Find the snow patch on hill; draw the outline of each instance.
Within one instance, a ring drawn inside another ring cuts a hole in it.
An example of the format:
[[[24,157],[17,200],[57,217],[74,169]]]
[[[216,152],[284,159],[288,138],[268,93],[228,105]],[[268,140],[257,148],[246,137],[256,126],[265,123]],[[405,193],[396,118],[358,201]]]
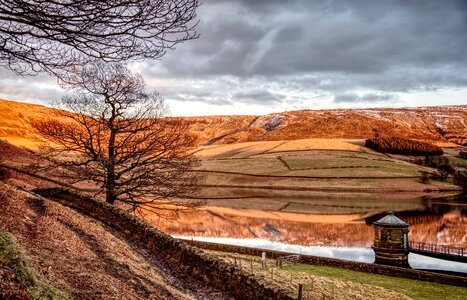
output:
[[[360,112],[370,116],[377,119],[387,122],[391,122],[391,120],[387,118],[382,116],[381,113],[382,112],[371,110],[359,110]]]
[[[251,126],[260,127],[268,131],[270,131],[274,129],[278,126],[285,120],[285,116],[284,116],[277,114],[269,114],[271,115],[262,116],[256,119],[251,125]]]

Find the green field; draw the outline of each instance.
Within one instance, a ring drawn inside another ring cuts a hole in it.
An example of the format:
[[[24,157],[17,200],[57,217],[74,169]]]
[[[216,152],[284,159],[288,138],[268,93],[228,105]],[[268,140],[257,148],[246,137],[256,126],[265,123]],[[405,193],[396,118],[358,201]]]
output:
[[[304,284],[306,299],[418,299],[423,300],[454,299],[467,299],[467,288],[429,282],[354,271],[333,267],[298,264],[290,265],[280,268],[275,266],[275,260],[268,259],[266,270],[261,269],[260,258],[246,255],[213,251],[208,251],[209,253],[252,272],[256,274],[260,274],[275,281],[281,285],[296,290],[299,283]]]
[[[400,159],[373,152],[337,150],[309,150],[259,154],[241,157],[230,158],[223,155],[219,158],[202,159],[199,169],[204,177],[203,186],[197,196],[208,200],[210,205],[236,207],[234,208],[279,209],[286,206],[285,211],[298,212],[316,212],[316,199],[323,199],[328,203],[334,201],[340,202],[349,199],[361,199],[368,202],[376,202],[387,198],[398,199],[415,199],[421,196],[436,196],[430,191],[448,190],[455,191],[459,188],[447,182],[431,181],[427,184],[421,184],[420,179],[421,171],[436,173],[435,169],[417,165]],[[367,211],[364,205],[355,211],[353,207],[360,207],[351,202],[344,211],[362,213]],[[368,210],[382,209],[375,204],[371,204]],[[323,211],[333,212],[335,208],[322,207]],[[236,200],[229,203],[229,199],[251,199],[248,201]],[[260,199],[271,199],[272,204]],[[408,208],[415,208],[410,203]]]
[[[450,164],[462,166],[467,167],[467,159],[460,157],[458,149],[448,148],[444,149],[443,148],[446,157],[449,159]]]
[[[300,151],[294,154],[290,152],[272,155],[270,154],[252,156],[243,158],[203,159],[200,169],[205,171],[224,172],[271,176],[282,176],[327,177],[331,178],[340,177],[392,177],[396,178],[401,177],[419,176],[421,171],[426,171],[435,172],[433,169],[413,164],[393,158],[389,158],[382,154],[369,153],[350,151],[338,151],[315,150],[311,151]]]

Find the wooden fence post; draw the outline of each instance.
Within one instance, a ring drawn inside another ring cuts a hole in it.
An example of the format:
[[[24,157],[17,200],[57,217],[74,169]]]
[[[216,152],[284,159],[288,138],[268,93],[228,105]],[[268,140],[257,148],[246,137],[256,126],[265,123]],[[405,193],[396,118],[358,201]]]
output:
[[[299,284],[298,285],[298,300],[303,300],[303,284],[301,283]]]

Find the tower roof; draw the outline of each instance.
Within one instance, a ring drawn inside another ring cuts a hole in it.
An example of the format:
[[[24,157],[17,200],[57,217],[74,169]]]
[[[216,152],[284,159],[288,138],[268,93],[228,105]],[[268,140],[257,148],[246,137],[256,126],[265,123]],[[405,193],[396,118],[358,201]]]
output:
[[[393,211],[389,211],[387,215],[379,220],[372,224],[385,226],[404,227],[409,226],[409,224],[408,224],[399,218],[395,216]]]

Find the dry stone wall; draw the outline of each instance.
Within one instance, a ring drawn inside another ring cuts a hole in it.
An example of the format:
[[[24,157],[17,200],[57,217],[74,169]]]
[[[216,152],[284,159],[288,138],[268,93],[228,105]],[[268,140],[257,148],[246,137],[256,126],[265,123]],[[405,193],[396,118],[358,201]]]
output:
[[[60,188],[36,189],[34,192],[42,196],[77,210],[121,232],[127,239],[139,244],[159,258],[163,259],[173,266],[194,277],[225,290],[237,299],[268,299],[287,300],[298,299],[292,290],[283,288],[277,284],[261,276],[253,274],[212,256],[197,248],[193,247],[182,241],[176,240],[139,219],[114,206],[93,200]]]
[[[350,261],[323,257],[308,255],[301,255],[299,262],[307,264],[338,267],[356,271],[406,278],[440,283],[467,287],[467,277],[455,276],[406,268],[389,266],[384,265]],[[267,257],[275,259],[282,256],[287,256],[295,253],[286,252],[230,245],[199,241],[186,241],[192,245],[200,248],[225,252],[230,252],[258,256],[260,256],[262,252],[266,252]]]

